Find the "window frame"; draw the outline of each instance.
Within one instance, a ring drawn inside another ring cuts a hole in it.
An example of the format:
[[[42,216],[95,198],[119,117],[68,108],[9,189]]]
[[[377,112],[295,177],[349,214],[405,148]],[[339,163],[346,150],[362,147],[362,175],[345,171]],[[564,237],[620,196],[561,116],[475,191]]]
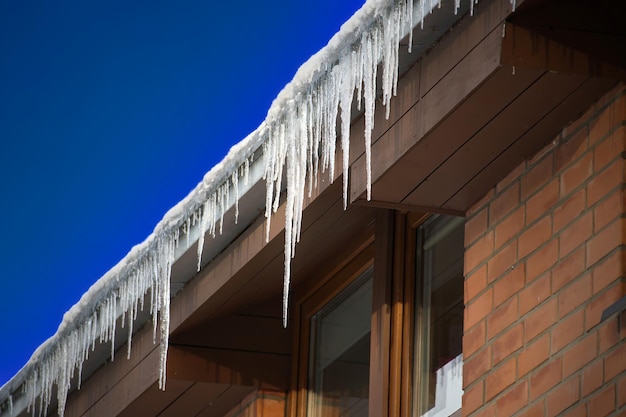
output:
[[[311,335],[311,318],[333,299],[370,268],[374,265],[374,250],[372,242],[357,253],[350,254],[347,262],[335,271],[321,277],[316,286],[308,291],[296,304],[296,316],[297,330],[295,334],[297,351],[294,357],[292,383],[293,389],[290,396],[288,411],[288,416],[307,416],[308,404],[308,378]]]
[[[349,253],[337,254],[337,264],[332,266],[295,298],[295,317],[294,346],[292,358],[292,387],[289,397],[287,417],[307,417],[308,378],[310,339],[310,319],[325,305],[373,265],[373,289],[370,350],[369,416],[413,417],[413,396],[415,349],[415,333],[422,315],[415,315],[418,305],[416,294],[417,281],[416,266],[418,228],[431,217],[432,213],[404,212],[387,209],[379,209],[376,216],[374,234],[356,249]]]

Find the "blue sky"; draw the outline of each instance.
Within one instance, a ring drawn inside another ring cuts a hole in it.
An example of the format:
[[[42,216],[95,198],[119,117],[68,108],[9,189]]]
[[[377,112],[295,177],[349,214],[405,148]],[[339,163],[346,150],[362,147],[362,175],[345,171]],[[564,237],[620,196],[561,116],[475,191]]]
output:
[[[40,1],[4,0],[0,5],[0,215],[3,230],[0,253],[0,387],[24,365],[38,345],[54,334],[65,313],[101,275],[125,256],[132,246],[143,241],[166,212],[193,189],[212,166],[222,159],[230,147],[256,128],[264,118],[271,102],[304,61],[326,44],[335,32],[362,5],[363,0],[319,0],[221,1],[200,0],[158,1]]]

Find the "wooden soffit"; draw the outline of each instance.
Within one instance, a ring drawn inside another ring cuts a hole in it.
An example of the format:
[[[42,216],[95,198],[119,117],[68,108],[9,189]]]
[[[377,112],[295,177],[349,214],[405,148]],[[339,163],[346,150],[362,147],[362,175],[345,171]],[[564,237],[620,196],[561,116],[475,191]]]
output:
[[[463,214],[470,206],[513,168],[554,138],[559,131],[620,80],[626,79],[626,12],[623,5],[616,6],[609,2],[527,0],[513,14],[508,1],[481,2],[475,16],[467,16],[435,47],[410,69],[400,81],[397,98],[392,103],[392,112],[389,121],[377,114],[372,153],[372,201],[366,201],[365,155],[356,156],[351,168],[350,197],[352,202],[374,206],[416,210],[425,210]],[[604,23],[610,32],[598,32]]]

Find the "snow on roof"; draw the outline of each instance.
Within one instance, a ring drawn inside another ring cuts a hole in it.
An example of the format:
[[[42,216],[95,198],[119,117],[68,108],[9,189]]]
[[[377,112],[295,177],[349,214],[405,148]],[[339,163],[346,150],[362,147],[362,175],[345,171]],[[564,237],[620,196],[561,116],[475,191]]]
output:
[[[218,223],[221,231],[224,215],[233,199],[238,205],[240,180],[247,180],[250,165],[261,150],[265,165],[263,177],[266,182],[265,212],[268,232],[272,214],[276,211],[286,188],[285,261],[283,313],[286,326],[291,262],[299,236],[305,190],[311,192],[317,173],[327,171],[333,180],[337,138],[336,123],[340,117],[340,144],[343,154],[344,205],[347,200],[351,105],[354,99],[364,111],[368,198],[371,190],[370,150],[377,91],[381,91],[382,104],[388,107],[398,79],[398,49],[400,40],[412,32],[413,26],[440,4],[440,0],[370,0],[347,21],[325,47],[303,64],[272,104],[265,120],[255,131],[231,149],[225,159],[208,172],[192,192],[168,212],[145,241],[135,247],[113,268],[97,281],[65,315],[55,335],[40,346],[19,373],[0,389],[0,414],[8,408],[12,414],[14,396],[24,395],[27,408],[35,407],[38,397],[40,410],[45,414],[52,401],[53,386],[57,387],[58,414],[62,417],[74,373],[77,369],[79,388],[83,364],[97,343],[111,343],[111,357],[115,349],[116,320],[121,316],[128,327],[128,351],[130,355],[134,320],[143,307],[144,297],[149,293],[150,311],[154,325],[154,341],[160,343],[160,387],[164,388],[169,329],[170,277],[177,246],[182,236],[189,236],[192,225],[200,228],[198,247],[198,269],[200,265],[205,232],[215,235]],[[382,71],[382,86],[377,87],[378,68]],[[461,0],[455,0],[455,10],[459,8]]]

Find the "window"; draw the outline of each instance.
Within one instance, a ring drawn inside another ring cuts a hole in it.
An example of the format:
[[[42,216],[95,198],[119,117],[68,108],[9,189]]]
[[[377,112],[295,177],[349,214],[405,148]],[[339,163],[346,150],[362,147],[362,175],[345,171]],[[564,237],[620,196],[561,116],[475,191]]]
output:
[[[337,253],[336,264],[325,265],[328,273],[315,276],[298,301],[298,343],[294,346],[296,361],[293,396],[289,409],[289,417],[358,417],[372,415],[387,415],[391,417],[460,417],[462,390],[462,345],[464,300],[463,295],[464,218],[380,210],[377,214],[374,235],[356,252],[347,254]]]
[[[463,299],[463,243],[464,223],[462,218],[436,215],[417,228],[416,279],[415,333],[414,348],[415,355],[414,390],[413,395],[414,415],[429,417],[447,417],[455,415],[461,409],[462,387],[462,345],[464,300]]]
[[[308,412],[308,416],[368,416],[368,406],[372,290],[372,267],[331,300],[310,318],[309,379]]]

